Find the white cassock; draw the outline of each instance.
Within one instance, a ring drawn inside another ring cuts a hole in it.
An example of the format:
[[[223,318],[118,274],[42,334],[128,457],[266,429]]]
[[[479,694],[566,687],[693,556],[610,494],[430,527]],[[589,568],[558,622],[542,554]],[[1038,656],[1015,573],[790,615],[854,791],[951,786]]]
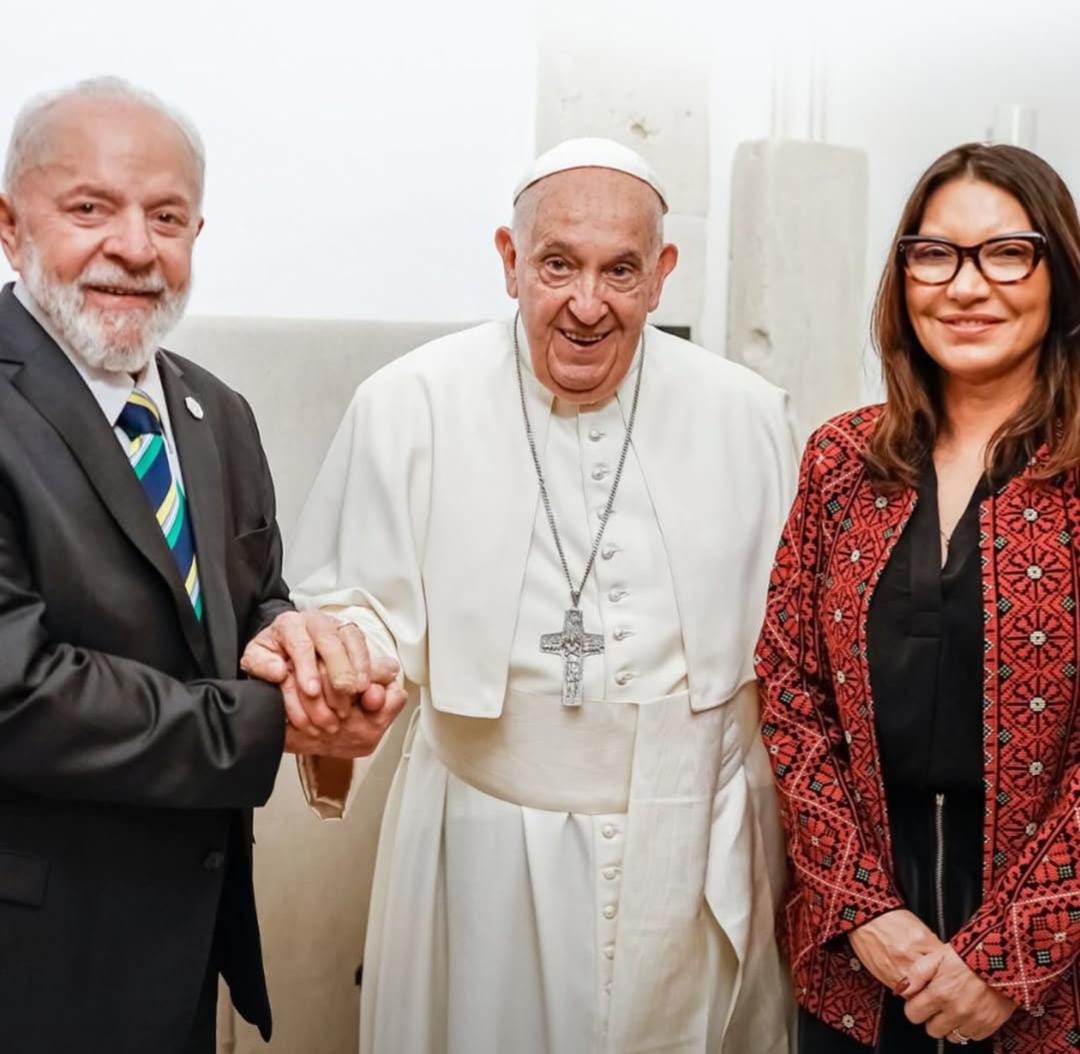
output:
[[[758,735],[752,657],[777,538],[794,488],[794,449],[783,393],[749,371],[648,327],[640,404],[615,508],[581,601],[586,631],[604,634],[604,653],[584,659],[584,707],[569,710],[560,703],[563,660],[540,650],[540,635],[561,630],[570,595],[541,502],[521,415],[510,323],[492,323],[433,342],[389,365],[360,386],[320,472],[302,517],[289,572],[300,607],[328,606],[365,629],[373,648],[395,655],[422,696],[383,816],[364,962],[361,1054],[606,1054],[715,1052],[785,1054],[791,1006],[771,927],[785,865],[769,770]],[[522,356],[527,405],[571,574],[581,576],[617,468],[641,352],[614,399],[583,408],[554,399]],[[300,767],[309,797],[320,816],[342,815],[345,795],[318,762]],[[348,795],[355,794],[366,763],[359,762]]]

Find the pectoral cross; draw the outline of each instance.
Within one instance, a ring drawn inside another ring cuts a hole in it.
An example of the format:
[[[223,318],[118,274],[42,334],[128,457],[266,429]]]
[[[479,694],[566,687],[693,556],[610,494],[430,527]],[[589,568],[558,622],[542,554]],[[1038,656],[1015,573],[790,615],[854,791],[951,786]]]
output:
[[[564,673],[562,695],[562,704],[569,707],[579,707],[582,703],[582,691],[583,661],[585,657],[602,653],[604,649],[603,635],[586,633],[583,628],[583,616],[579,609],[572,607],[566,611],[563,630],[556,633],[542,634],[541,647],[542,652],[562,655],[564,662]]]

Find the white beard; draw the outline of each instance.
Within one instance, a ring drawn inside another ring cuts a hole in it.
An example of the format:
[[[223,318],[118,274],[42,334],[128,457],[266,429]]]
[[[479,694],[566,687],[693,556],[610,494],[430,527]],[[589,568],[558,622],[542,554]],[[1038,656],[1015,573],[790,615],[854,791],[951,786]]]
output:
[[[180,291],[169,290],[160,274],[136,277],[117,264],[91,264],[72,282],[64,283],[45,273],[35,245],[27,244],[20,276],[30,294],[73,352],[91,366],[111,372],[140,373],[153,357],[162,340],[183,315],[190,293],[190,282]],[[101,311],[86,305],[83,289],[85,285],[112,286],[159,294],[152,309],[146,313]]]

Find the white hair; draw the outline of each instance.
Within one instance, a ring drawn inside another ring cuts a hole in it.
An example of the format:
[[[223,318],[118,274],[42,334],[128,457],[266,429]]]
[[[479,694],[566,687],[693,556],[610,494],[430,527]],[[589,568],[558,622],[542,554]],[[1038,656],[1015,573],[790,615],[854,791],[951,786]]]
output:
[[[118,77],[103,76],[80,81],[67,87],[37,95],[29,100],[16,116],[4,163],[2,189],[10,196],[24,170],[30,166],[41,146],[47,115],[57,104],[74,99],[102,99],[139,104],[164,116],[182,133],[196,163],[198,182],[198,199],[201,204],[205,173],[205,152],[201,136],[188,118],[152,93]]]

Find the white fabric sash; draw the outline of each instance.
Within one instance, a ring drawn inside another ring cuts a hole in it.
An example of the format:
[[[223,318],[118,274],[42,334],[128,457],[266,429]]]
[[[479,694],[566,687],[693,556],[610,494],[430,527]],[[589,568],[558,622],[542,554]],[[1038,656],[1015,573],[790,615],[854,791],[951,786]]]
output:
[[[579,708],[564,707],[558,697],[509,691],[499,720],[487,720],[446,714],[429,705],[423,706],[420,722],[425,738],[447,769],[459,779],[486,794],[517,805],[551,811],[596,815],[628,812],[639,706],[620,702],[588,701]],[[656,701],[660,704],[689,706],[689,694],[684,692]]]

